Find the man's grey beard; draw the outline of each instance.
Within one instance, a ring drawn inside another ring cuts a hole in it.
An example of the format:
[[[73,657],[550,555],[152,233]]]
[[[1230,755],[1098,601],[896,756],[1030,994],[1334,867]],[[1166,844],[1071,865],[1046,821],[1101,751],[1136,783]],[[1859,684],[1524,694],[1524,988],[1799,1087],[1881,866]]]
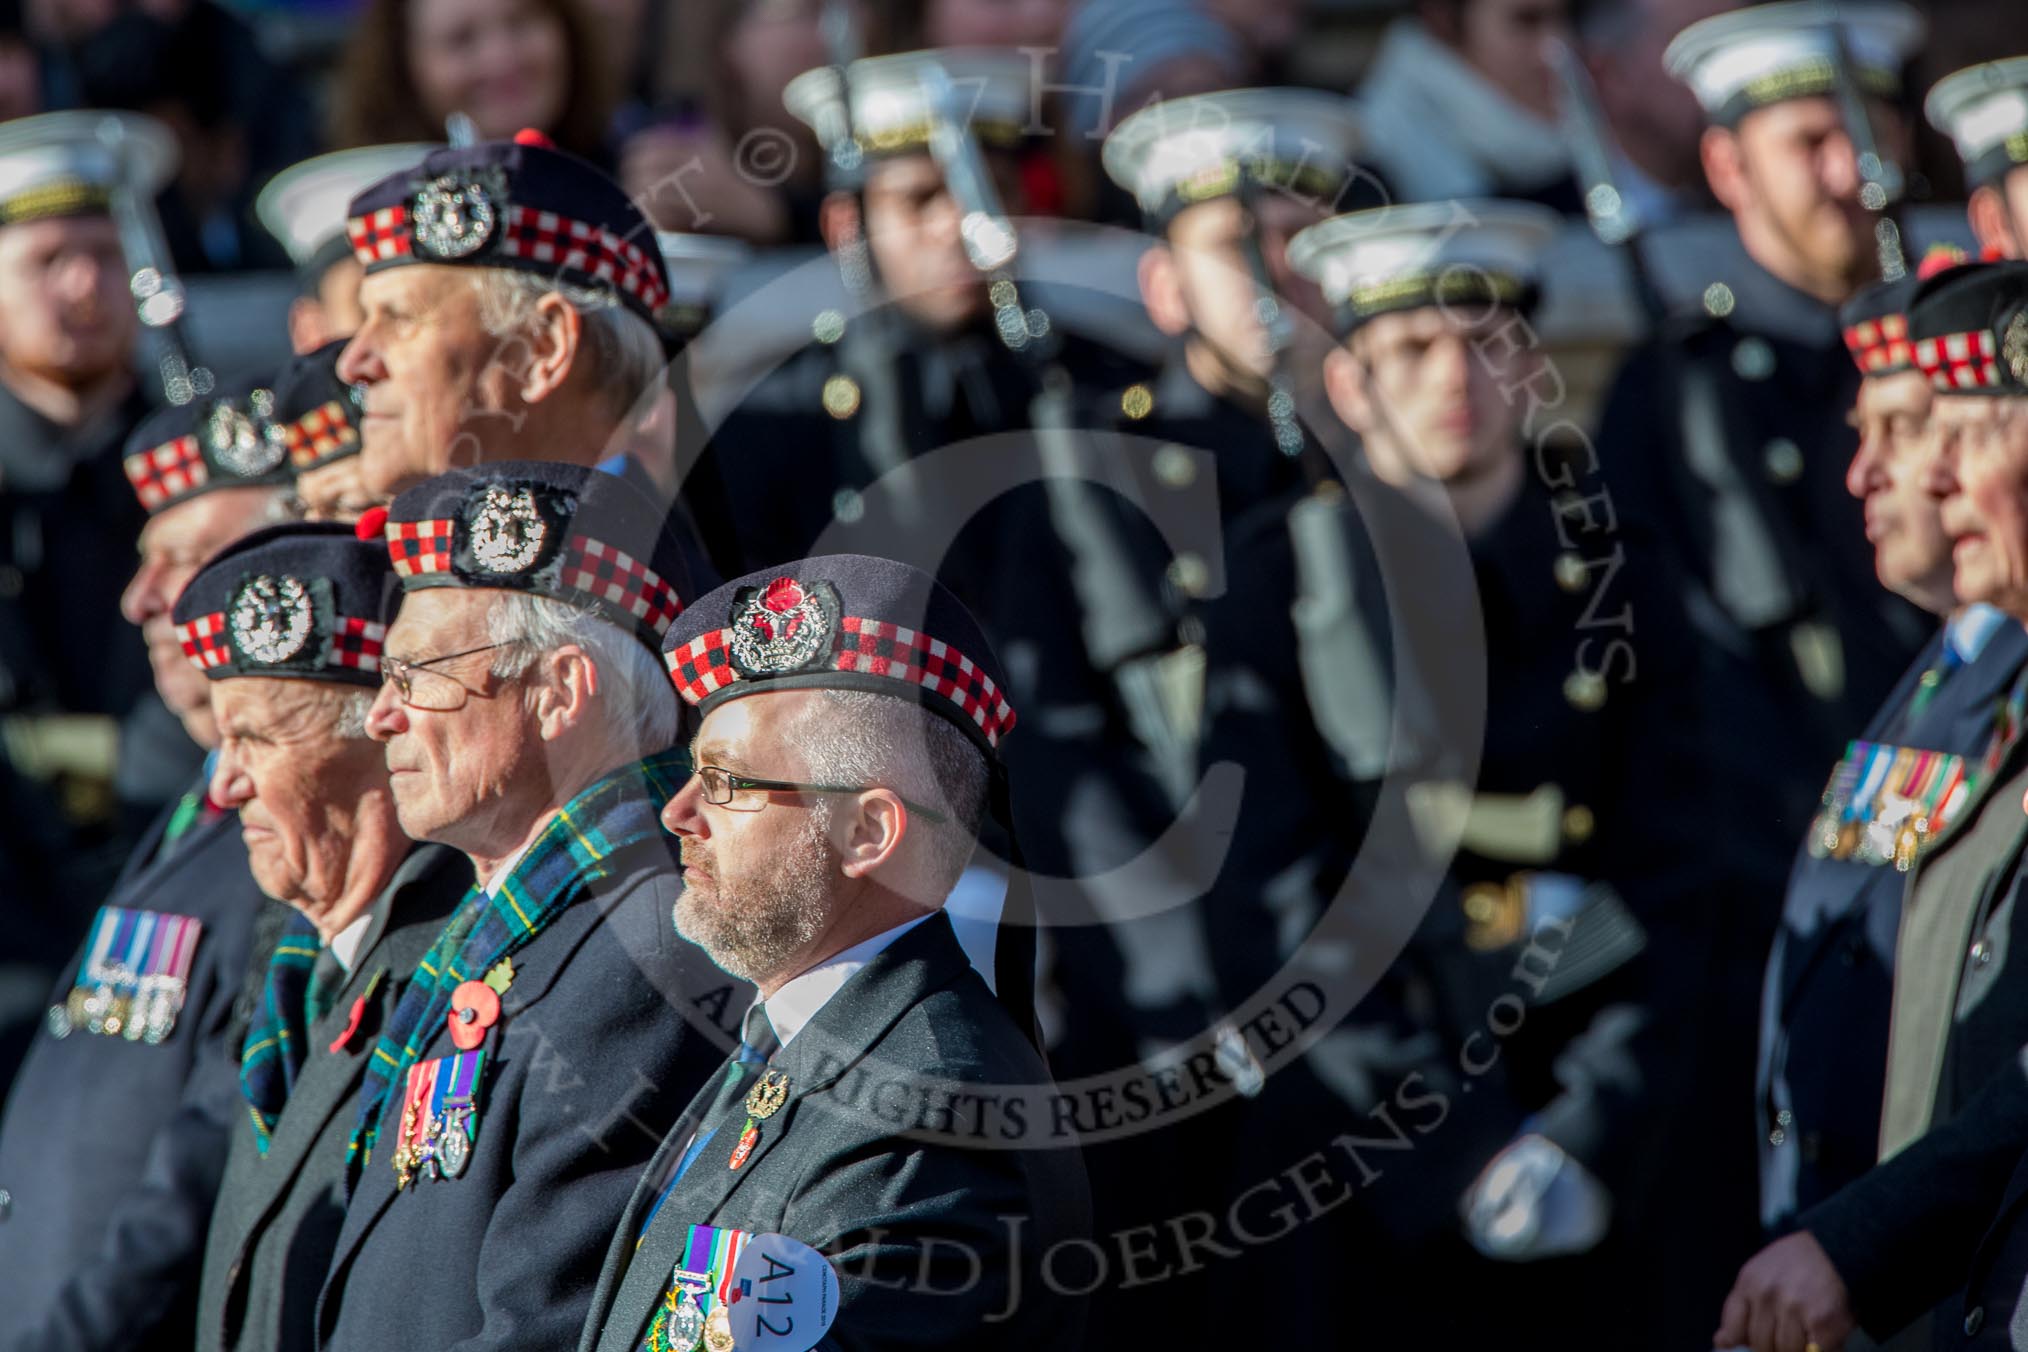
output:
[[[724,972],[749,981],[792,974],[784,969],[819,936],[831,921],[828,901],[837,862],[828,837],[828,813],[810,809],[804,827],[785,845],[765,879],[743,881],[736,892],[714,871],[710,882],[717,895],[715,905],[701,906],[678,899],[674,918],[679,935],[699,945]]]

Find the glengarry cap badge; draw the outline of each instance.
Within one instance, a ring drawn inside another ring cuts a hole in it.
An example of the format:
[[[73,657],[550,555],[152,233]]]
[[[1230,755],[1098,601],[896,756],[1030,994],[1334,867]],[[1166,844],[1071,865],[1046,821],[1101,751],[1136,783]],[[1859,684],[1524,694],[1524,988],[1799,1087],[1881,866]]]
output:
[[[488,571],[505,574],[521,573],[537,564],[550,530],[537,507],[533,492],[529,488],[511,489],[498,485],[488,486],[470,521],[470,547],[475,560]]]
[[[499,174],[479,170],[449,173],[432,180],[416,193],[410,210],[415,252],[429,258],[454,259],[466,257],[483,248],[494,235],[508,196]]]
[[[2028,385],[2028,306],[2024,306],[2012,312],[2001,330],[2001,356],[2016,385]]]
[[[279,432],[263,416],[259,421],[231,402],[221,400],[207,413],[202,429],[203,442],[216,463],[236,477],[251,478],[267,474],[281,464],[287,453],[286,445]]]
[[[278,665],[302,655],[314,630],[313,602],[308,589],[300,579],[290,576],[258,575],[244,582],[230,605],[228,623],[232,641],[242,654],[259,664]]]
[[[748,676],[779,674],[803,669],[830,652],[842,612],[835,588],[824,581],[806,586],[790,576],[775,578],[764,586],[746,589],[735,598],[726,650],[733,668]]]

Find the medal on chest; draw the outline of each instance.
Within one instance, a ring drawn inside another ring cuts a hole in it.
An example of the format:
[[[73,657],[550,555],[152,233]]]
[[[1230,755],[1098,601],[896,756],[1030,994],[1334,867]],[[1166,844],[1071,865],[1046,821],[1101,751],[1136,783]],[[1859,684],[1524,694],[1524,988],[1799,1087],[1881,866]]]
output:
[[[1873,866],[1890,865],[1905,873],[1922,851],[1946,826],[1973,790],[1975,768],[1966,757],[1942,752],[1854,740],[1832,775],[1822,798],[1822,808],[1811,827],[1807,845],[1813,857],[1835,859]]]
[[[729,1168],[735,1170],[742,1167],[759,1143],[761,1137],[760,1124],[775,1114],[786,1103],[790,1079],[784,1072],[770,1070],[764,1072],[748,1092],[745,1102],[747,1117],[740,1136],[729,1159]]]
[[[459,1178],[468,1165],[480,1131],[480,1096],[485,1050],[476,1049],[416,1063],[409,1069],[401,1100],[399,1133],[393,1159],[398,1191],[421,1179],[438,1180]]]
[[[49,1032],[59,1039],[79,1030],[153,1045],[163,1042],[173,1031],[187,994],[189,972],[205,926],[196,918],[160,912],[104,906],[96,917],[75,984],[64,1003],[50,1007],[47,1018]]]

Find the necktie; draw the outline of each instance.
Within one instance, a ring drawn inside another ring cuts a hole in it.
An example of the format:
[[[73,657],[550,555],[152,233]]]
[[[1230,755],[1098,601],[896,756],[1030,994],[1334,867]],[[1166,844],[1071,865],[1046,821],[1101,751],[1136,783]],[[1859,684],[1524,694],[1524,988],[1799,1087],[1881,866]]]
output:
[[[1939,661],[1923,672],[1911,704],[1911,714],[1919,716],[1954,672],[1964,665],[1964,659],[1947,635]]]
[[[326,944],[321,948],[315,961],[305,994],[305,1026],[314,1025],[330,1008],[346,980],[346,972],[330,945]]]
[[[695,1130],[668,1182],[664,1186],[643,1221],[640,1234],[644,1237],[668,1196],[716,1133],[716,1129],[706,1125],[719,1117],[742,1094],[781,1045],[761,1003],[757,1001],[748,1010],[743,1020],[741,1045],[727,1066],[719,1092],[706,1114],[698,1120]]]

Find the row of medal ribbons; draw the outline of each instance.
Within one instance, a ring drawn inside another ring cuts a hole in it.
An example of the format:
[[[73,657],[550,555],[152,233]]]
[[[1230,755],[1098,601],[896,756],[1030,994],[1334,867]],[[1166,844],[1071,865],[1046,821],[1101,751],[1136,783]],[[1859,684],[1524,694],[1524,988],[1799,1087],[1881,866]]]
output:
[[[1832,774],[1808,840],[1812,857],[1837,859],[1869,865],[1892,864],[1903,872],[1911,868],[1920,850],[1940,833],[1970,795],[1976,776],[1970,760],[1962,755],[1853,740]]]
[[[47,1015],[51,1034],[61,1039],[76,1030],[156,1044],[170,1036],[185,1001],[188,975],[204,925],[195,918],[167,913],[108,906],[99,909],[76,981],[64,1004],[52,1006]]]

